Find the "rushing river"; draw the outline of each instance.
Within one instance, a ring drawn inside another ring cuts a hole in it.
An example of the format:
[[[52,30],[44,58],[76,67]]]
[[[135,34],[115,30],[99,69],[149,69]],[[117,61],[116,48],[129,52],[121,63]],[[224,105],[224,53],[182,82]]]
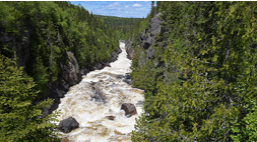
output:
[[[79,124],[79,128],[76,129],[66,134],[62,133],[61,137],[63,141],[78,142],[105,142],[120,141],[122,142],[131,141],[132,130],[134,130],[135,119],[139,117],[143,112],[142,103],[144,100],[143,91],[139,89],[133,88],[128,84],[124,81],[126,74],[131,72],[130,68],[131,64],[131,60],[127,59],[127,54],[125,50],[125,44],[120,41],[120,47],[122,51],[119,55],[118,59],[114,62],[110,63],[110,67],[106,67],[101,70],[96,70],[89,73],[83,77],[82,81],[78,84],[70,88],[65,97],[61,99],[61,102],[58,109],[61,113],[58,119],[61,120],[71,117],[75,118]],[[124,103],[131,103],[135,105],[137,110],[137,115],[132,115],[131,117],[127,118],[123,109],[122,111],[120,106]],[[116,118],[113,120],[109,120],[106,116],[113,116]]]

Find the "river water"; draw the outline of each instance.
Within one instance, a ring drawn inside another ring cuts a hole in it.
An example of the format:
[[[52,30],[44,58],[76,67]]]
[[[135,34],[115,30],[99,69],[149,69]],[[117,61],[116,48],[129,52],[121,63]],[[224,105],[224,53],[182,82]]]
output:
[[[143,106],[142,102],[144,101],[143,90],[133,88],[128,84],[124,81],[126,74],[131,72],[130,68],[131,64],[131,60],[127,59],[127,54],[125,50],[125,44],[122,42],[120,42],[120,47],[122,51],[115,62],[110,63],[110,67],[106,67],[101,70],[96,70],[89,73],[83,77],[82,81],[78,84],[70,88],[65,97],[61,99],[61,102],[58,109],[61,113],[58,119],[59,121],[67,118],[72,117],[76,119],[80,127],[66,134],[62,133],[62,141],[79,142],[109,142],[116,141],[124,142],[131,141],[131,136],[136,120],[143,112]],[[137,110],[138,115],[134,115],[128,118],[125,115],[124,110],[120,110],[122,103],[131,103],[135,105]],[[116,118],[113,120],[109,120],[106,116],[113,116]]]

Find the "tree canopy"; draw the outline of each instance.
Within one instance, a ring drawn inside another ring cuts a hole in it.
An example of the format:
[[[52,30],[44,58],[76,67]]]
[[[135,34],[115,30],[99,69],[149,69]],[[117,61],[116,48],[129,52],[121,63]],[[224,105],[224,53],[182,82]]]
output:
[[[157,2],[157,11],[162,12],[161,18],[164,22],[159,36],[155,38],[156,42],[152,47],[157,50],[154,59],[147,59],[143,65],[138,64],[141,54],[148,54],[140,47],[136,47],[136,56],[133,61],[133,68],[132,78],[134,87],[142,88],[146,91],[144,108],[146,112],[138,122],[136,128],[133,134],[133,141],[242,141],[246,140],[253,141],[257,140],[256,121],[255,123],[256,111],[256,60],[256,36],[254,31],[257,29],[256,24],[256,2]]]
[[[56,81],[61,73],[60,63],[64,64],[68,64],[68,51],[73,52],[79,64],[80,68],[87,68],[98,62],[108,61],[114,51],[118,49],[118,40],[114,32],[97,18],[81,6],[77,6],[73,5],[69,2],[0,2],[0,10],[1,14],[0,19],[0,25],[1,37],[6,37],[0,39],[1,54],[7,57],[14,57],[14,51],[16,51],[19,65],[25,67],[24,69],[28,75],[32,76],[38,85],[38,89],[43,93],[47,93],[47,83]]]
[[[45,101],[38,102],[37,104],[32,104],[39,92],[35,88],[36,84],[34,83],[32,78],[24,74],[22,67],[18,67],[16,61],[5,57],[0,55],[0,100],[0,141],[52,141],[56,140],[56,126],[49,121],[55,121],[55,115],[49,115],[45,117],[42,117],[42,109],[49,107],[52,102],[50,99]]]

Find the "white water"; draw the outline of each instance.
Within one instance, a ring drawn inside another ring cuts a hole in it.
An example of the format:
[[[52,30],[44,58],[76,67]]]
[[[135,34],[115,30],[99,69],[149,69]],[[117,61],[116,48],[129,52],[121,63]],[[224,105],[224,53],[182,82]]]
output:
[[[101,70],[96,70],[89,73],[85,76],[83,76],[83,80],[78,84],[70,88],[69,92],[61,100],[58,110],[62,111],[58,120],[62,120],[71,117],[75,118],[79,124],[79,128],[74,130],[67,134],[61,133],[62,141],[79,142],[101,142],[120,141],[124,142],[131,141],[131,133],[133,129],[134,131],[135,118],[137,118],[143,113],[142,104],[144,99],[143,95],[143,91],[139,89],[133,88],[129,85],[123,81],[125,74],[131,72],[130,68],[131,62],[127,57],[127,54],[125,50],[125,44],[121,42],[119,47],[123,50],[119,55],[118,59],[114,62],[109,65],[112,67],[106,67]],[[135,105],[137,110],[138,114],[127,118],[124,111],[120,110],[122,103],[131,103]],[[104,97],[105,102],[97,100],[95,97],[97,93]],[[115,116],[115,120],[110,120],[105,116],[111,116]]]

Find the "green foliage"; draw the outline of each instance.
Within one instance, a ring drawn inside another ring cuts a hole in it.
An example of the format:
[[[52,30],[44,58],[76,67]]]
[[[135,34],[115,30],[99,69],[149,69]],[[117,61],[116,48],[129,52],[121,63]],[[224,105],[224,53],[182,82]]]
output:
[[[133,34],[135,28],[137,28],[139,23],[143,20],[145,19],[141,18],[128,18],[118,17],[110,16],[94,15],[100,19],[113,30],[116,32],[117,38],[117,39],[121,39],[126,40]]]
[[[47,68],[44,67],[42,60],[38,57],[34,60],[39,64],[34,64],[32,68],[32,69],[34,75],[33,77],[35,81],[35,82],[39,83],[37,85],[39,86],[40,90],[45,91],[48,80]]]
[[[134,79],[133,80],[133,85],[137,87],[142,88],[142,89],[151,91],[155,90],[155,85],[154,85],[156,81],[155,78],[156,70],[154,68],[153,64],[151,62],[147,61],[143,67],[135,70],[133,71],[132,75]]]
[[[73,5],[69,2],[0,2],[0,10],[1,14],[0,19],[0,28],[1,32],[5,38],[1,38],[0,53],[8,57],[14,57],[13,49],[17,50],[18,61],[22,60],[26,66],[25,70],[29,76],[32,76],[38,85],[37,88],[43,93],[47,93],[47,83],[50,81],[55,82],[61,74],[61,70],[60,63],[68,65],[68,58],[67,51],[73,52],[79,64],[79,68],[87,68],[98,62],[109,60],[110,56],[119,46],[115,33],[97,18],[81,6],[77,6]]]
[[[145,104],[145,114],[138,121],[136,129],[133,133],[132,140],[137,141],[238,141],[247,140],[252,141],[256,140],[255,104],[257,91],[255,86],[257,81],[256,78],[256,36],[253,31],[257,29],[255,22],[256,20],[255,12],[256,6],[256,2],[157,2],[157,10],[164,10],[161,17],[164,21],[160,34],[156,39],[156,43],[151,48],[157,49],[154,59],[149,59],[142,65],[142,51],[136,50],[137,58],[133,59],[133,67],[132,82],[135,87],[143,88],[147,92]],[[150,84],[154,86],[148,87],[149,83],[143,84],[140,80],[145,78],[146,75],[153,77]],[[154,72],[147,72],[149,69],[161,71],[157,74]],[[157,62],[159,66],[150,66]]]
[[[36,84],[34,83],[32,78],[28,76],[23,74],[23,68],[17,66],[16,61],[12,60],[0,55],[0,103],[0,141],[52,141],[56,140],[56,126],[49,121],[55,121],[56,114],[49,115],[43,118],[41,116],[42,109],[49,107],[53,100],[48,100],[40,102],[35,105],[32,104],[39,91],[36,91],[35,88]]]
[[[232,124],[231,129],[233,133],[231,136],[232,140],[237,142],[247,140],[252,141],[256,141],[257,139],[257,123],[256,119],[257,113],[257,106],[256,101],[250,101],[249,103],[248,101],[246,105],[243,105],[243,108],[245,108],[246,114],[241,121],[237,121],[231,122]]]
[[[69,62],[68,53],[72,52],[79,64],[80,69],[89,68],[98,62],[105,62],[109,60],[113,52],[119,47],[116,33],[113,33],[111,28],[107,26],[101,21],[81,6],[77,6],[73,5],[69,2],[0,2],[0,30],[1,34],[0,43],[1,64],[0,83],[0,105],[0,141],[53,141],[55,136],[54,131],[55,126],[48,122],[52,119],[52,115],[42,118],[40,117],[42,109],[47,107],[54,101],[50,100],[40,102],[38,101],[48,97],[48,83],[55,83],[63,79],[62,74],[63,67],[60,65],[67,65]],[[22,75],[22,69],[17,67],[14,61],[2,58],[2,55],[13,59],[15,55],[15,50],[18,58],[16,63],[20,66],[24,66],[23,70],[28,75]],[[40,92],[34,91],[39,89]],[[32,77],[35,82],[33,84]]]

